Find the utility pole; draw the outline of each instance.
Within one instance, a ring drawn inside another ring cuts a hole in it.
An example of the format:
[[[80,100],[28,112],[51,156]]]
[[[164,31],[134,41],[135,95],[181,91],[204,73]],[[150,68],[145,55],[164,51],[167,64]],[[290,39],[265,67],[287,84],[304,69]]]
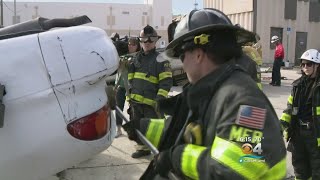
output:
[[[3,0],[1,0],[1,26],[3,26],[4,25],[3,20]]]
[[[13,24],[16,24],[17,23],[16,10],[16,0],[14,0],[14,17]]]
[[[196,7],[193,9],[197,10],[198,8],[197,9],[198,4],[196,0],[195,1],[194,6]]]

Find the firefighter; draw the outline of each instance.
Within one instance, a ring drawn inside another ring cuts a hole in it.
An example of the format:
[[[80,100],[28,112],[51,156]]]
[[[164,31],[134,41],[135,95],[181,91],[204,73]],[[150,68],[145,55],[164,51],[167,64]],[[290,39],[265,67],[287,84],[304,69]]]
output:
[[[287,150],[292,152],[292,162],[296,178],[297,179],[305,180],[310,179],[320,179],[320,120],[319,116],[320,100],[319,78],[320,68],[320,56],[318,51],[314,49],[310,49],[302,54],[301,59],[302,76],[293,82],[293,87],[287,103],[288,104],[287,108],[283,113],[280,120],[284,130],[284,135],[287,141],[289,141]]]
[[[129,38],[128,39],[128,43],[122,42],[127,45],[124,47],[119,46],[125,50],[118,49],[118,45],[117,47],[116,45],[118,53],[120,56],[120,61],[118,70],[116,76],[115,84],[116,96],[116,102],[118,107],[122,110],[124,109],[125,102],[126,96],[129,92],[128,87],[128,63],[135,54],[136,52],[140,51],[140,44],[137,37],[131,37]],[[121,136],[122,134],[121,128],[122,126],[123,120],[117,115],[116,114],[116,119],[117,131],[116,138]],[[127,54],[124,55],[119,53],[122,51],[125,51],[128,50]],[[116,41],[119,42],[121,41]]]
[[[157,101],[167,97],[171,87],[173,83],[172,76],[171,67],[169,61],[165,60],[161,58],[157,58],[159,54],[156,50],[156,43],[160,37],[154,29],[154,28],[148,25],[140,32],[139,40],[142,50],[135,55],[129,66],[128,72],[129,90],[129,101],[131,109],[131,120],[136,128],[139,129],[140,125],[140,118],[159,118],[160,114],[157,110]],[[142,143],[139,138],[131,138],[137,141],[136,152],[132,154],[132,158],[137,158],[148,155],[150,154],[150,150],[145,146]]]
[[[162,107],[174,117],[162,121],[155,119],[144,119],[141,123],[141,130],[152,143],[159,148],[160,153],[154,157],[147,170],[140,179],[155,179],[168,178],[168,172],[172,172],[183,179],[202,179],[206,180],[221,179],[284,179],[286,175],[286,151],[281,132],[281,128],[276,114],[271,104],[265,95],[256,85],[252,78],[235,63],[232,59],[240,57],[242,52],[240,44],[252,38],[253,34],[241,28],[234,26],[225,14],[215,9],[206,8],[201,10],[193,10],[180,21],[176,28],[173,41],[167,47],[165,52],[168,57],[179,57],[183,63],[183,67],[191,84],[182,91],[178,96],[160,101],[160,111]],[[167,137],[167,133],[174,135]]]
[[[261,47],[258,42],[259,42],[260,38],[258,34],[256,34],[255,39],[255,41],[246,43],[243,47],[242,45],[242,49],[245,55],[252,59],[256,64],[255,63],[256,69],[256,73],[257,73],[255,78],[254,79],[257,83],[257,84],[261,90],[262,89],[261,78],[261,67],[263,62],[262,59],[262,54]]]

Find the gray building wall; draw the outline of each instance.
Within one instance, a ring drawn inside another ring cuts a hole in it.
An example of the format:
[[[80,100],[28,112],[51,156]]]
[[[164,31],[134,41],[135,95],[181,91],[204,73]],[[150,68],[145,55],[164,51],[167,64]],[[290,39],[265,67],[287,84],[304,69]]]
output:
[[[262,47],[264,63],[273,63],[274,51],[270,46],[270,40],[272,36],[271,31],[272,27],[282,29],[282,37],[281,37],[285,50],[285,59],[289,60],[291,64],[298,64],[296,57],[301,56],[303,45],[307,49],[313,48],[320,49],[320,39],[318,34],[320,33],[320,22],[309,22],[309,14],[310,0],[297,0],[296,16],[296,20],[289,19],[285,19],[285,0],[203,0],[204,7],[217,8],[227,14],[234,24],[238,23],[245,28],[256,32],[260,35]],[[299,38],[301,34],[307,37],[305,41]],[[291,31],[287,33],[287,28]],[[293,9],[289,14],[293,12]]]

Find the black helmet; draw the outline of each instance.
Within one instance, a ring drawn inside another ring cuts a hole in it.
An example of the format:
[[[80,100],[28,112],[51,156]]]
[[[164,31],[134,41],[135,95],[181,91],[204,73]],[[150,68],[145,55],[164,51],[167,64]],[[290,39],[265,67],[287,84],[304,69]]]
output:
[[[169,43],[166,49],[166,56],[173,57],[175,53],[174,51],[175,47],[182,45],[183,43],[194,39],[194,37],[200,35],[204,33],[209,34],[214,34],[215,31],[228,30],[234,31],[237,39],[237,43],[243,44],[247,42],[255,40],[255,34],[240,27],[234,26],[228,17],[222,12],[218,10],[210,8],[206,8],[199,10],[192,10],[188,15],[184,16],[178,24],[175,30],[174,39],[173,41]]]
[[[149,41],[154,42],[161,38],[161,36],[158,36],[157,32],[156,31],[152,26],[148,25],[144,27],[141,31],[139,35],[139,41],[142,42],[147,42]]]

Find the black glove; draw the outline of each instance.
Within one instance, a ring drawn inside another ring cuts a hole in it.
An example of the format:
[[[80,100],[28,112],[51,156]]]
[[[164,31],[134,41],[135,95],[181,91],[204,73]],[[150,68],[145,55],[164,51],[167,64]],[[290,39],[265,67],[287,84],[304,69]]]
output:
[[[172,169],[171,158],[171,150],[166,150],[159,153],[159,154],[155,156],[153,161],[154,165],[155,172],[159,174],[160,176],[164,177],[168,177],[168,172]]]
[[[134,127],[133,121],[131,121],[127,123],[122,126],[123,128],[127,133],[128,134],[128,138],[131,140],[137,140],[137,136],[136,131]]]

